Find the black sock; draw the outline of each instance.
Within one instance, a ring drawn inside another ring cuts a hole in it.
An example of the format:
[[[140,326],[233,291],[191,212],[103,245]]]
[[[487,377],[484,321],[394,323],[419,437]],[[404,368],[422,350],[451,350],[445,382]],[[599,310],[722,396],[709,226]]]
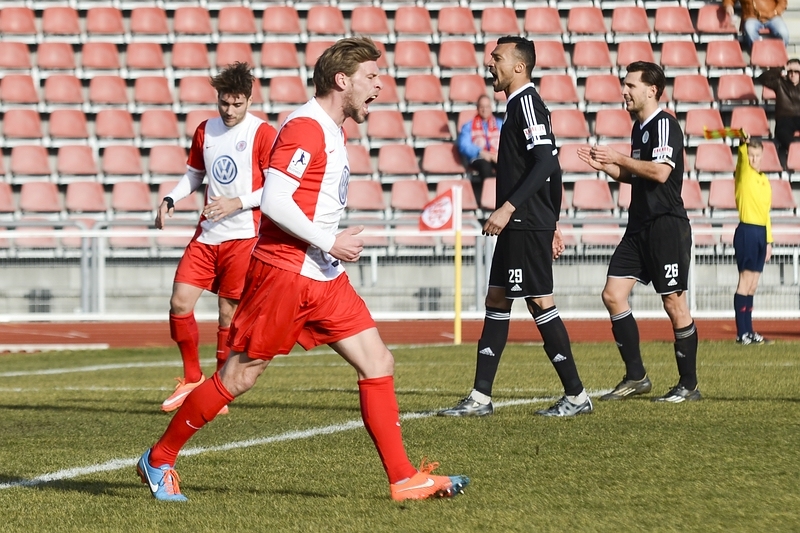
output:
[[[745,321],[746,331],[751,333],[755,331],[752,324],[752,314],[754,299],[754,295],[747,295],[746,298],[746,302]]]
[[[675,340],[674,346],[677,365],[680,377],[679,383],[689,390],[694,390],[697,386],[696,364],[698,343],[698,336],[695,324],[693,321],[689,326],[680,329],[674,330]]]
[[[640,340],[638,326],[635,319],[632,314],[632,310],[628,309],[627,311],[611,316],[612,330],[618,349],[626,367],[626,379],[638,381],[644,378],[646,373],[641,356],[640,347]]]
[[[476,370],[474,388],[479,392],[491,397],[493,384],[501,357],[508,338],[510,319],[510,310],[487,307],[482,334],[478,344]]]
[[[559,315],[556,306],[542,310],[537,306],[533,316],[544,342],[544,349],[559,377],[565,390],[565,394],[573,396],[581,393],[584,389],[578,374],[571,349],[569,337],[563,322]]]
[[[737,337],[740,338],[751,330],[747,327],[747,296],[735,292],[734,298],[735,318]]]

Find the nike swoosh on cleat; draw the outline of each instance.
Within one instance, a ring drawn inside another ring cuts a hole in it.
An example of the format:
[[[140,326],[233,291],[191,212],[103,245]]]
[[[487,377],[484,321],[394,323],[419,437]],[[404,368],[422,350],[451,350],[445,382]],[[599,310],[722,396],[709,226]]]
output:
[[[149,475],[147,471],[147,467],[145,465],[144,471],[144,475],[147,481],[147,483],[152,493],[156,493],[158,491],[159,487],[157,484],[153,484],[150,479]]]
[[[427,481],[423,484],[411,487],[407,487],[397,490],[398,494],[400,492],[413,490],[417,489],[426,488],[434,485],[434,480],[430,478],[427,478]]]
[[[177,396],[173,398],[169,398],[165,400],[162,404],[162,406],[167,407],[175,403],[180,400],[181,400],[191,392],[192,391],[188,391],[180,394]]]

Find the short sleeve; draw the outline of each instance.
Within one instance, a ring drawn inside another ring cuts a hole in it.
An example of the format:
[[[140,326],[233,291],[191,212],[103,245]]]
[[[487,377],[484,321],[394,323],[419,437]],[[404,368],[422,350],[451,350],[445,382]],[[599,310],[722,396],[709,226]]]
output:
[[[269,167],[271,149],[276,137],[277,133],[274,127],[267,123],[262,123],[256,131],[255,140],[255,159],[258,163],[259,169],[265,172]]]
[[[277,135],[270,159],[269,167],[274,170],[299,181],[303,179],[307,169],[311,166],[313,159],[324,156],[325,143],[324,134],[320,125],[314,119],[307,117],[297,117],[284,124]]]
[[[203,151],[204,135],[207,122],[203,121],[197,128],[194,133],[189,153],[187,164],[190,167],[197,170],[205,171],[205,163]]]

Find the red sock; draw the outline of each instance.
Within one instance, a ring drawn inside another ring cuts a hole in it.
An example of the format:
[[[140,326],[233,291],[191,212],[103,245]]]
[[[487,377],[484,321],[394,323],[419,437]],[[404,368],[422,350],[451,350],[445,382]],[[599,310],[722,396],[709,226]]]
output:
[[[171,338],[178,344],[184,368],[184,377],[187,383],[195,383],[201,380],[202,373],[199,360],[199,330],[193,312],[188,314],[179,316],[171,313],[169,317]]]
[[[392,375],[383,377],[366,379],[358,381],[360,396],[360,404],[363,422],[377,449],[390,483],[395,483],[401,480],[412,477],[417,471],[410,462],[407,457],[402,438],[399,420],[399,409],[395,394]]]
[[[150,457],[150,464],[156,467],[166,464],[174,466],[179,452],[189,439],[201,428],[216,417],[222,407],[230,403],[235,398],[227,391],[216,372],[212,377],[196,388],[187,396],[184,402],[172,419],[165,432],[156,444],[152,447]]]
[[[227,345],[228,335],[229,337],[230,327],[225,327],[219,326],[217,336],[217,348],[216,355],[217,365],[216,370],[218,371],[222,368],[230,353],[230,349]]]

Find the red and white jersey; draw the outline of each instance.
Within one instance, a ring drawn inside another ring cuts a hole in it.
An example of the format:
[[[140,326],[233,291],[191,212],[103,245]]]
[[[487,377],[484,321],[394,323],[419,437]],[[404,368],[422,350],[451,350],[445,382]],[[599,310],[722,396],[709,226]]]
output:
[[[189,182],[193,181],[191,175],[208,177],[204,205],[211,202],[210,197],[240,198],[244,207],[240,210],[215,223],[201,215],[195,237],[201,243],[215,245],[229,240],[254,238],[262,215],[259,208],[260,195],[269,161],[269,155],[276,133],[274,128],[262,120],[248,113],[242,122],[231,128],[227,127],[219,116],[200,123],[194,134],[187,164]],[[179,183],[171,197],[176,201],[198,188],[202,180],[187,191],[185,184]]]
[[[345,145],[346,137],[344,132],[322,108],[314,98],[289,115],[280,129],[272,151],[266,179],[281,179],[279,175],[299,182],[299,186],[292,196],[298,206],[311,222],[325,232],[335,235],[345,209],[350,171]],[[262,218],[259,236],[253,254],[266,263],[316,280],[327,281],[335,278],[345,271],[339,260],[318,248],[285,232],[266,216]]]

